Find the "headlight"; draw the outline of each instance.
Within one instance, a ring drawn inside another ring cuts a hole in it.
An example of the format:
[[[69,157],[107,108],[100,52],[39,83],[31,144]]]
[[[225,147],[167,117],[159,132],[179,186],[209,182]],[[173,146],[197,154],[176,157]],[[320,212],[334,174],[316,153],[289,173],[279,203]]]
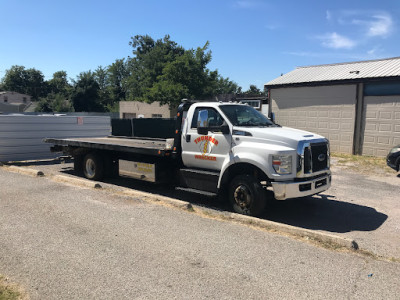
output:
[[[390,153],[394,153],[400,151],[400,148],[398,147],[394,147],[396,148],[391,149]]]
[[[283,175],[290,174],[292,173],[292,156],[288,155],[272,155],[272,165],[276,173]]]

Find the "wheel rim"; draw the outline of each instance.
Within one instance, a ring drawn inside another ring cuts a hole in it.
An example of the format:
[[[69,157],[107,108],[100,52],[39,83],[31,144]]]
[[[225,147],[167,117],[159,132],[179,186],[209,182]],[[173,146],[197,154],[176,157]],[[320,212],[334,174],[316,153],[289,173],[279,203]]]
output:
[[[95,174],[95,164],[93,160],[92,159],[88,159],[86,160],[86,164],[85,166],[86,172],[89,177],[93,177]]]
[[[249,207],[252,201],[252,196],[250,190],[247,186],[243,185],[240,185],[235,189],[234,194],[234,199],[236,204],[242,208],[246,208]]]

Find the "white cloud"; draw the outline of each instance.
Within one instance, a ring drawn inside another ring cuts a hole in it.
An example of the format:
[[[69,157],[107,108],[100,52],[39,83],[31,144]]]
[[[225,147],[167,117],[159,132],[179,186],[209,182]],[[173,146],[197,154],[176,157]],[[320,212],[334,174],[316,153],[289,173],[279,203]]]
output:
[[[372,17],[376,20],[369,22],[369,26],[368,30],[367,35],[371,37],[379,36],[384,37],[388,36],[391,32],[392,31],[393,23],[391,16],[386,14],[382,14],[380,15],[376,15]]]
[[[329,21],[333,20],[332,19],[332,15],[330,11],[328,9],[326,12],[326,19]]]
[[[355,25],[361,27],[364,32],[363,36],[368,38],[373,37],[386,37],[391,34],[393,30],[394,24],[392,17],[388,12],[382,11],[374,11],[350,10],[348,11],[341,11],[337,20],[338,24],[349,27]]]
[[[322,36],[316,37],[321,40],[324,47],[336,49],[351,49],[355,47],[357,43],[354,41],[344,36],[340,35],[335,32],[331,33],[328,33]]]

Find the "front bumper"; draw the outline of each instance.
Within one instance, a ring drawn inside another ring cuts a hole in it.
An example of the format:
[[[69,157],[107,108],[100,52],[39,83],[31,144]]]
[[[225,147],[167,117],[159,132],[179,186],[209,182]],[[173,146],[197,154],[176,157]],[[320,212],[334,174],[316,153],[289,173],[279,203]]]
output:
[[[274,195],[277,200],[283,200],[291,198],[295,198],[313,195],[324,191],[328,189],[331,185],[331,173],[329,172],[322,176],[308,180],[297,182],[299,181],[281,182],[272,182],[273,192],[274,190]]]

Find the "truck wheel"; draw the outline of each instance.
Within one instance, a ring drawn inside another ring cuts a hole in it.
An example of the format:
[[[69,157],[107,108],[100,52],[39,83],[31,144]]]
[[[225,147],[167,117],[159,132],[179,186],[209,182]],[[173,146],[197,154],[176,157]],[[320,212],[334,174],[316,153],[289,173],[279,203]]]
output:
[[[253,177],[249,175],[239,175],[234,178],[231,183],[229,189],[229,199],[232,205],[235,212],[246,215],[257,216],[261,214],[265,210],[266,202],[265,191],[259,182]]]
[[[101,156],[94,154],[90,153],[85,156],[83,163],[83,171],[86,178],[93,180],[99,180],[103,178],[104,176],[104,165]]]

